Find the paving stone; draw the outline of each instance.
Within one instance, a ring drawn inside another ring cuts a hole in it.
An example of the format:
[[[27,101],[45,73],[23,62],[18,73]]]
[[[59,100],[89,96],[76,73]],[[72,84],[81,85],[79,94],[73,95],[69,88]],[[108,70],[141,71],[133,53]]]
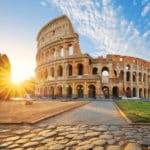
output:
[[[25,144],[21,147],[25,148],[29,148],[35,146],[36,146],[40,143],[36,142],[29,142]]]
[[[29,141],[29,139],[20,139],[14,142],[18,144],[23,144]]]
[[[43,136],[49,138],[47,137],[52,137],[58,133],[55,132],[47,132],[49,133],[40,134]]]
[[[107,143],[110,145],[112,145],[116,143],[116,140],[114,139],[110,139],[112,140],[107,140]]]
[[[65,144],[69,142],[69,140],[68,139],[64,139],[58,142],[61,144]]]
[[[119,144],[121,146],[125,145],[125,141],[119,141],[118,145]]]
[[[45,134],[50,132],[50,130],[42,130],[41,133],[40,131],[38,135],[43,135],[41,136],[45,135]]]
[[[35,137],[30,140],[32,141],[41,141],[46,138],[44,137]]]
[[[54,125],[50,125],[46,128],[49,129],[55,129],[57,127]]]
[[[108,146],[106,150],[121,150],[120,146],[111,145],[109,146]]]
[[[78,135],[74,137],[73,140],[84,140],[85,138],[85,136],[83,135]]]
[[[16,148],[13,150],[25,150],[22,148]]]
[[[32,134],[28,134],[21,137],[24,138],[29,138],[27,139],[32,138],[37,136],[37,135],[33,133]]]
[[[13,143],[12,141],[7,141],[9,142],[2,143],[0,144],[0,148],[5,148]]]
[[[80,141],[70,141],[70,142],[65,145],[70,147],[71,146],[77,145],[79,142]]]
[[[111,135],[101,135],[100,138],[103,139],[112,139],[114,137]]]
[[[141,146],[139,144],[133,143],[128,143],[126,147],[125,146],[125,150],[142,150]]]
[[[89,140],[81,142],[78,144],[79,146],[91,144],[91,141]]]
[[[96,132],[90,132],[92,133],[87,133],[83,136],[86,138],[89,138],[98,136],[100,133]]]
[[[106,144],[106,140],[98,140],[91,142],[96,146],[102,146]]]
[[[121,131],[116,131],[113,133],[117,136],[122,136],[123,134],[123,132]]]
[[[76,150],[88,150],[93,148],[93,145],[89,144],[82,146],[76,148]]]
[[[57,145],[53,145],[48,148],[48,150],[62,150],[66,147],[63,145],[55,144]]]
[[[19,144],[13,144],[7,147],[10,149],[18,148],[19,146]]]
[[[96,130],[99,131],[103,132],[108,130],[108,126],[104,125],[99,126]]]
[[[109,131],[119,131],[120,129],[116,126],[111,126],[109,129]]]
[[[95,150],[104,150],[104,147],[100,146],[96,146],[92,149]]]
[[[15,137],[11,137],[4,139],[2,140],[4,141],[14,141],[19,139],[21,137],[19,136],[13,136]]]
[[[150,139],[143,139],[145,140],[141,141],[141,145],[144,146],[150,146]]]
[[[22,129],[18,130],[12,132],[19,135],[21,135],[29,132],[31,130],[25,129]]]
[[[56,137],[55,141],[56,140],[62,140],[66,137],[61,136],[60,137]]]

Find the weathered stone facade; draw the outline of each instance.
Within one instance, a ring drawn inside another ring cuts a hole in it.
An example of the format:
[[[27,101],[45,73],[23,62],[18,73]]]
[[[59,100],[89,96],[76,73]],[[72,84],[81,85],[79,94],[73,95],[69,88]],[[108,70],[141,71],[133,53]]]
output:
[[[36,59],[37,64],[36,71],[37,82],[36,89],[36,96],[55,97],[90,97],[95,98],[104,97],[106,98],[122,96],[133,97],[143,97],[147,98],[150,97],[150,62],[137,58],[127,56],[113,55],[107,55],[106,58],[100,56],[96,58],[92,58],[89,54],[82,54],[79,44],[78,34],[74,32],[74,30],[70,21],[67,16],[62,16],[53,20],[44,26],[39,33],[37,37],[37,49],[38,47]]]

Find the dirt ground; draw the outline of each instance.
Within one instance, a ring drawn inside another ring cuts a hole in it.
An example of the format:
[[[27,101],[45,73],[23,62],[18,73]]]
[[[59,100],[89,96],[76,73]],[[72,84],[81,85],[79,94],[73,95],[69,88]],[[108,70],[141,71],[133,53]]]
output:
[[[35,123],[41,120],[57,115],[61,113],[72,109],[83,105],[88,103],[89,102],[77,101],[38,101],[23,101],[25,100],[19,101],[19,100],[17,101],[1,101],[0,104],[0,123]]]

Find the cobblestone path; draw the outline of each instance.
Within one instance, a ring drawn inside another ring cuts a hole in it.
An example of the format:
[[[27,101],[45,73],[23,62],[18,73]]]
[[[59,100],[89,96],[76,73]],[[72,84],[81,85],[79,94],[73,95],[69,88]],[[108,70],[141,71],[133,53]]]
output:
[[[57,126],[53,125],[41,125],[27,126],[0,126],[0,149],[5,150],[142,150],[140,149],[146,150],[150,149],[150,126],[143,126],[121,125],[66,125],[62,125]]]
[[[88,104],[71,111],[67,112],[52,118],[46,120],[41,123],[48,124],[66,125],[83,124],[89,125],[104,124],[127,124],[127,123],[121,116],[115,107],[112,102],[108,101],[95,101]]]

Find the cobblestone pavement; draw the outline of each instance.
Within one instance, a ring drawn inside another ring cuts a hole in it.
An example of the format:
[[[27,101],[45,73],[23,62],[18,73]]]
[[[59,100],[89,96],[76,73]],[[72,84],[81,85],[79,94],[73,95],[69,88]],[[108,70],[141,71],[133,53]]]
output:
[[[0,125],[0,149],[5,150],[150,150],[150,126],[129,125],[123,120],[114,107],[111,102],[101,102],[103,103],[96,102],[92,102],[92,103],[61,115],[34,125]],[[60,119],[61,124],[58,123],[57,119]],[[84,117],[86,118],[84,121]]]
[[[0,149],[5,150],[142,150],[146,150],[150,149],[150,126],[143,126],[121,125],[57,125],[59,126],[51,125],[46,125],[38,125],[30,126],[26,125],[18,126],[0,126]]]
[[[122,118],[120,114],[115,107],[112,102],[108,101],[95,101],[88,104],[76,109],[62,114],[52,118],[46,120],[41,123],[48,124],[50,124],[65,125],[84,124],[92,125],[101,124],[127,124],[127,122]]]

